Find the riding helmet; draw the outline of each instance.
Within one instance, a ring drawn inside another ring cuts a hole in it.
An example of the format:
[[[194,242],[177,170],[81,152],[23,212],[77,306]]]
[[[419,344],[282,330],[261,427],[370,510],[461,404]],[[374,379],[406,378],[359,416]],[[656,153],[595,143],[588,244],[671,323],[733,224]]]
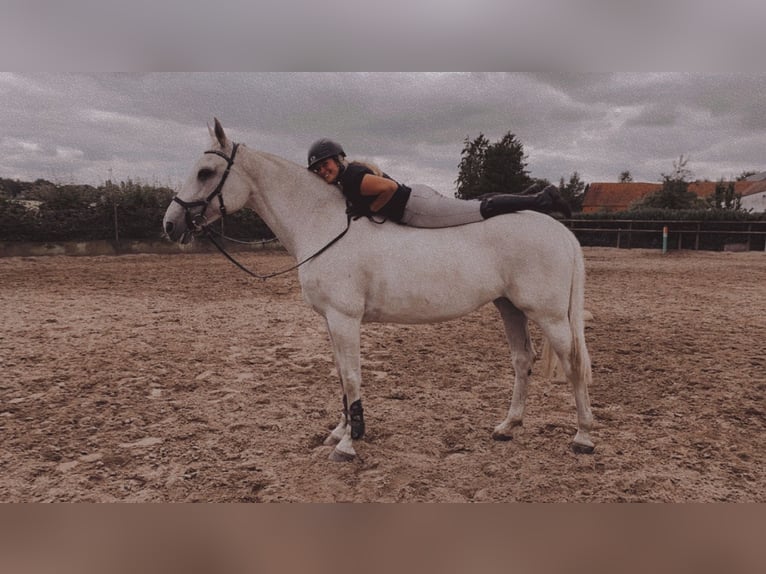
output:
[[[308,154],[308,167],[311,169],[320,162],[328,158],[337,156],[346,157],[346,155],[341,145],[330,139],[323,138],[316,141],[310,148]]]

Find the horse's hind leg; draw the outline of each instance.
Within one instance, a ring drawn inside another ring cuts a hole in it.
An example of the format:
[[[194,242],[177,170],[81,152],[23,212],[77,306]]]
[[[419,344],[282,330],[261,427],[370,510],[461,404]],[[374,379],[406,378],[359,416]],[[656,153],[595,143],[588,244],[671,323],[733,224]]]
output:
[[[577,432],[572,444],[572,449],[579,454],[591,454],[595,448],[590,436],[590,432],[593,426],[593,419],[588,392],[588,386],[592,379],[590,359],[584,340],[584,333],[580,333],[575,341],[569,321],[565,320],[551,322],[541,319],[538,324],[549,341],[559,360],[561,367],[572,387],[577,411],[578,425]]]
[[[510,346],[512,362],[515,373],[515,377],[511,405],[505,420],[493,430],[492,437],[496,440],[511,440],[513,428],[522,426],[528,390],[530,371],[535,358],[535,353],[528,330],[528,320],[525,314],[505,298],[498,298],[494,303],[502,317],[507,338]]]

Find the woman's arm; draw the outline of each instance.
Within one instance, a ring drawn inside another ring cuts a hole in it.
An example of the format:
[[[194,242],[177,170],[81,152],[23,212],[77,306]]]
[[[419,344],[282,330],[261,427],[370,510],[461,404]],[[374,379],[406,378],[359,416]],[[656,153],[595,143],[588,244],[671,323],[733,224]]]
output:
[[[366,174],[362,179],[360,187],[360,191],[362,195],[371,196],[377,196],[370,206],[370,208],[373,212],[377,212],[385,206],[391,199],[398,188],[398,184],[393,180],[370,174]]]

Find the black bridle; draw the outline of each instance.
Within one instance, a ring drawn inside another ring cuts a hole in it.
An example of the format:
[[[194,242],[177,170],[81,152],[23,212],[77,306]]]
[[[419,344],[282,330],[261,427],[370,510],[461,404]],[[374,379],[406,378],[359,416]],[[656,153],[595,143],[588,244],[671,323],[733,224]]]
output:
[[[217,240],[204,215],[208,207],[217,196],[222,220],[226,213],[226,209],[224,203],[222,191],[234,162],[239,145],[234,142],[231,157],[218,150],[210,150],[203,153],[217,155],[227,160],[227,166],[216,188],[203,200],[187,202],[176,196],[172,200],[184,208],[187,228],[196,234],[205,234],[214,246],[230,261],[244,272],[255,278],[264,280],[285,274],[296,269],[320,255],[345,236],[349,229],[352,218],[351,212],[347,212],[347,224],[345,229],[320,250],[299,263],[287,269],[266,275],[261,275],[253,272],[234,259]],[[203,208],[195,215],[192,210],[199,207]]]
[[[217,196],[218,198],[221,217],[226,216],[226,209],[224,203],[222,191],[232,167],[234,163],[239,144],[234,143],[230,157],[218,150],[210,150],[203,153],[207,154],[211,154],[219,156],[226,160],[227,166],[216,188],[203,200],[187,202],[176,196],[172,200],[181,205],[184,209],[187,227],[197,233],[204,231],[207,226],[207,221],[205,215],[208,207]],[[194,214],[192,209],[202,207],[201,211]]]

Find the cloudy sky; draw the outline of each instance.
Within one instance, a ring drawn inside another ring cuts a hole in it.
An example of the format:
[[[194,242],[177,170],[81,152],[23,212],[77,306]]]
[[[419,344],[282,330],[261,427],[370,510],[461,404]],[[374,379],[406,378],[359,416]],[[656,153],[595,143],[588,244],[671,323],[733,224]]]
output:
[[[207,122],[218,116],[232,139],[304,164],[307,147],[320,136],[340,140],[350,157],[375,161],[392,176],[406,183],[425,183],[452,195],[464,140],[483,134],[494,142],[510,130],[525,147],[530,175],[557,182],[577,171],[585,182],[616,181],[622,171],[629,170],[636,181],[657,182],[683,154],[695,178],[716,180],[737,177],[742,171],[766,171],[766,73],[272,73],[0,73],[0,177],[28,180],[43,178],[58,182],[99,184],[110,177],[178,187],[208,143]]]

